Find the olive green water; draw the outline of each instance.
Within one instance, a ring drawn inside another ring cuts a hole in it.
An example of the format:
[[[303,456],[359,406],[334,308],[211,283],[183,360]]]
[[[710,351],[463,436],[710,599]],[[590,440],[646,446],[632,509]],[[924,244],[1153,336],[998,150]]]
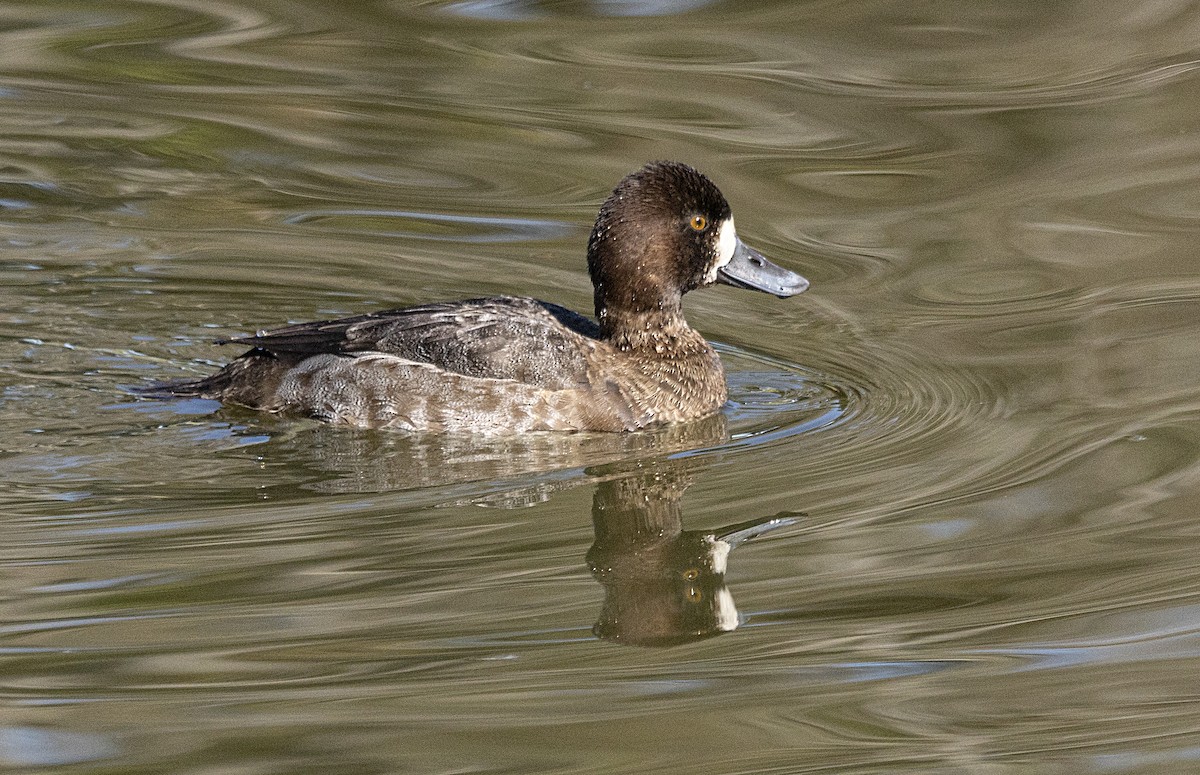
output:
[[[76,773],[1190,773],[1200,771],[1200,13],[1193,3],[862,2],[387,2],[66,2],[0,5],[0,768]],[[234,354],[211,340],[286,323],[470,295],[514,292],[590,309],[582,249],[598,203],[621,176],[652,158],[676,158],[703,168],[730,198],[743,239],[814,284],[790,301],[720,287],[688,297],[688,316],[726,358],[732,399],[721,419],[633,437],[532,436],[510,440],[434,439],[315,426],[190,402],[138,402],[127,387],[206,371]],[[736,541],[722,575],[713,536]]]

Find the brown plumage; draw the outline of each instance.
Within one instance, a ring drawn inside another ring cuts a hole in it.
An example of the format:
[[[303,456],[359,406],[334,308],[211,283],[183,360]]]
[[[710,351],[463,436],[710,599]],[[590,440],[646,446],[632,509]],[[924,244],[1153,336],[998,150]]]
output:
[[[785,296],[804,290],[807,281],[770,263],[737,241],[729,206],[715,185],[691,167],[662,161],[624,178],[601,208],[588,245],[588,264],[595,290],[597,322],[557,305],[522,297],[497,297],[431,304],[335,320],[306,323],[227,341],[253,348],[213,375],[199,380],[161,385],[147,392],[161,395],[202,396],[257,409],[367,427],[391,427],[424,432],[624,431],[701,418],[718,411],[727,398],[723,371],[715,350],[684,320],[681,303],[684,292],[719,281]]]

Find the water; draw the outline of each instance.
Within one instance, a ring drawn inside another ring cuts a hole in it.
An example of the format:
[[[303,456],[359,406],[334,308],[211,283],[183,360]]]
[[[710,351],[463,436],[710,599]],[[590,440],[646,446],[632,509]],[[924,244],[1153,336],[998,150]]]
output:
[[[1199,769],[1200,545],[1200,274],[1196,260],[1200,171],[1200,12],[1190,3],[503,2],[32,2],[0,8],[0,525],[0,763],[18,772],[507,772],[1186,773]],[[286,323],[470,295],[518,292],[589,310],[582,250],[597,205],[620,177],[650,158],[678,158],[706,170],[728,195],[745,241],[814,282],[806,295],[784,301],[724,288],[689,296],[689,319],[722,350],[732,396],[724,416],[690,427],[626,436],[532,436],[511,440],[427,439],[278,420],[201,401],[137,402],[127,387],[207,371],[234,354],[211,340]]]

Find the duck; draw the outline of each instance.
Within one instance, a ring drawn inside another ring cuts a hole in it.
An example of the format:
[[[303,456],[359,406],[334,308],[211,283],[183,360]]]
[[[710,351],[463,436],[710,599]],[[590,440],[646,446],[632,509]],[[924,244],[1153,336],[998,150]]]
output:
[[[807,279],[766,259],[739,239],[730,205],[715,184],[697,169],[677,161],[655,161],[622,179],[601,206],[587,244],[587,266],[594,290],[594,319],[553,303],[520,296],[498,296],[441,302],[294,325],[218,341],[250,348],[209,377],[158,384],[148,391],[159,397],[198,397],[280,415],[308,417],[327,423],[425,433],[517,434],[528,432],[627,432],[698,420],[720,412],[728,398],[724,372],[718,353],[684,318],[681,298],[690,291],[719,283],[787,298],[808,289]]]

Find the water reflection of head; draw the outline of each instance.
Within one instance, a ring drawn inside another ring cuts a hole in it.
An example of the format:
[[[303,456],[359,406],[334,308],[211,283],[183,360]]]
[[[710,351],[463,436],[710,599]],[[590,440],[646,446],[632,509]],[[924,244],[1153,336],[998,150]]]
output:
[[[593,632],[600,638],[630,645],[668,646],[717,635],[737,628],[739,615],[725,580],[728,555],[733,548],[751,538],[794,521],[784,517],[761,518],[711,531],[684,531],[682,525],[681,497],[691,482],[682,461],[657,459],[626,464],[599,482],[592,502],[595,540],[586,558],[593,575],[605,588],[605,601]]]

